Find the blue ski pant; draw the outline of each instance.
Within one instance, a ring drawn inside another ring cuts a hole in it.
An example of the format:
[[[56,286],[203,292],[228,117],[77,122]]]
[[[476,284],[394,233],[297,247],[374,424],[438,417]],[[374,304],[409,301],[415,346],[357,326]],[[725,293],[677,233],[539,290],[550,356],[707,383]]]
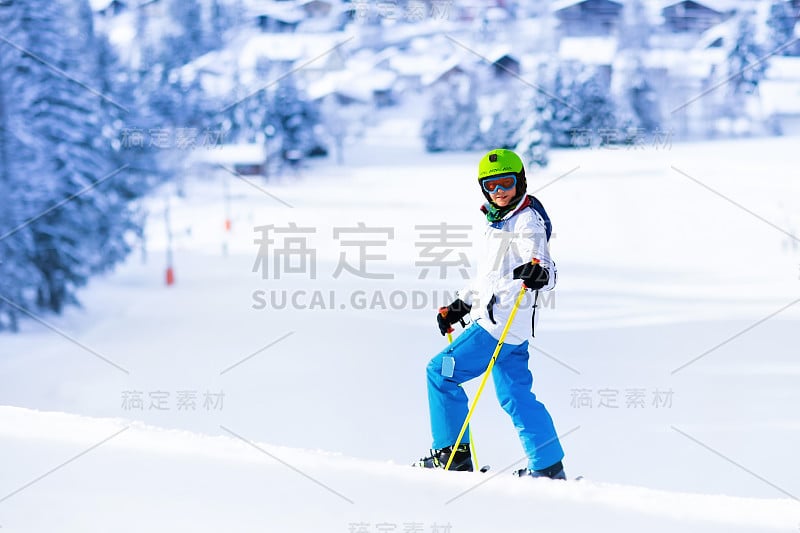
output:
[[[454,445],[468,412],[468,398],[461,384],[481,375],[486,369],[497,345],[497,340],[478,324],[473,323],[444,350],[431,359],[427,367],[427,380],[430,415],[434,450]],[[561,460],[564,456],[552,419],[544,405],[538,401],[532,390],[533,377],[528,367],[528,341],[518,345],[504,344],[493,368],[492,374],[499,403],[510,416],[529,460],[528,467],[535,470],[547,468]],[[467,431],[461,441],[469,442]]]

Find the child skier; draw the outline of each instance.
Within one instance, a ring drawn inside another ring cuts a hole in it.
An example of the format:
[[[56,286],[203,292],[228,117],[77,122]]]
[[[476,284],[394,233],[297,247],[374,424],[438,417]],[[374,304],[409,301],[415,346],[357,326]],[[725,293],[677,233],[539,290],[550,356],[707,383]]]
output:
[[[487,201],[481,209],[487,218],[485,234],[485,254],[479,258],[477,276],[468,287],[457,292],[458,298],[437,315],[439,330],[444,336],[469,313],[473,321],[456,340],[430,361],[427,367],[428,396],[433,440],[431,455],[420,460],[416,465],[428,468],[444,468],[453,453],[450,470],[472,471],[473,467],[467,432],[455,452],[453,447],[468,413],[468,400],[461,384],[482,374],[488,365],[523,284],[534,293],[526,295],[511,325],[492,372],[499,404],[511,417],[529,461],[528,467],[517,471],[516,475],[566,479],[562,463],[564,454],[549,413],[532,391],[532,375],[528,368],[528,341],[536,321],[536,299],[540,290],[552,290],[556,281],[556,267],[549,255],[548,242],[551,232],[551,223],[541,203],[534,197],[526,194],[526,181],[523,161],[511,150],[497,149],[487,153],[479,163],[478,182]]]

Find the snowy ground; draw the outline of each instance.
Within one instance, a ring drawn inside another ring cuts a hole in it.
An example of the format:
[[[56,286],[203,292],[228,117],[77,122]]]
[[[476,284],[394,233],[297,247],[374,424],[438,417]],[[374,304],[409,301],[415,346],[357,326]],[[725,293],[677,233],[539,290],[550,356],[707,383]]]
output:
[[[798,344],[800,309],[800,187],[797,183],[797,139],[766,139],[553,152],[551,166],[528,179],[555,222],[552,253],[559,266],[559,288],[546,305],[531,355],[535,391],[548,406],[563,437],[568,475],[585,475],[590,481],[562,485],[489,476],[423,472],[402,466],[427,452],[429,441],[423,366],[445,343],[436,330],[432,312],[463,283],[456,267],[442,280],[436,267],[420,280],[420,225],[459,224],[478,229],[480,194],[473,178],[479,153],[425,155],[414,119],[399,113],[348,153],[345,168],[319,162],[298,177],[244,182],[224,172],[188,177],[185,198],[170,197],[175,235],[176,286],[164,288],[164,194],[153,199],[146,263],[137,252],[114,274],[92,283],[82,294],[84,309],[25,323],[21,335],[0,337],[0,524],[7,531],[451,531],[714,531],[796,530],[800,524]],[[497,473],[522,463],[522,452],[510,423],[488,387],[472,424],[478,457]],[[296,258],[275,280],[274,251],[290,247],[286,234],[270,234],[269,273],[252,272],[259,251],[257,226],[289,227],[290,222],[316,231],[304,237],[316,253],[316,278]],[[393,279],[365,279],[346,270],[334,276],[344,252],[347,264],[359,267],[358,240],[387,244],[366,246],[365,272],[388,274]],[[259,308],[255,294],[297,299],[282,309]],[[224,233],[226,179],[231,190],[232,232]],[[345,230],[363,222],[368,229],[393,232],[352,234]]]

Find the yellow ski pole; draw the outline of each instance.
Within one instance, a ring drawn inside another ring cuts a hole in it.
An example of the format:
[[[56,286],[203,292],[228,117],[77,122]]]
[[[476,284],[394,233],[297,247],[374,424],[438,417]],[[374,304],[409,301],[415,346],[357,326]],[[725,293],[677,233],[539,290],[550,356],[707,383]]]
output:
[[[465,433],[472,415],[497,358],[502,348],[506,336],[527,288],[523,283],[497,345],[474,398],[456,441],[452,448],[453,452],[448,459],[445,470],[449,470],[449,468],[455,455],[455,451],[458,447]],[[533,262],[539,262],[535,258]]]

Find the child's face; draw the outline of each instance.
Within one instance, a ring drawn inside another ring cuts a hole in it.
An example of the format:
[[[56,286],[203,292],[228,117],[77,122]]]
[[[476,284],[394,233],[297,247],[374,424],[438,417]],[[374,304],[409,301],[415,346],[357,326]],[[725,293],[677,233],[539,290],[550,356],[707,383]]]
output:
[[[516,193],[516,186],[509,190],[503,190],[498,188],[495,192],[490,194],[491,199],[497,206],[502,207],[509,205],[510,201],[515,197]]]

